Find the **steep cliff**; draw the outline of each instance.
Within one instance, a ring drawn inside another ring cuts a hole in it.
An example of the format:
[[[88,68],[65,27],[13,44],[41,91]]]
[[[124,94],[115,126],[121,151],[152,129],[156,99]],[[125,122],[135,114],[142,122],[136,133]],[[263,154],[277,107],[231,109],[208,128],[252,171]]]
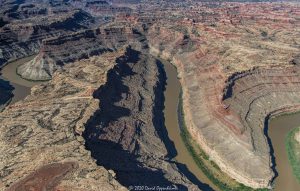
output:
[[[128,48],[125,57],[120,57],[115,67],[108,74],[108,82],[103,86],[94,92],[95,96],[100,100],[100,104],[99,108],[87,123],[84,134],[87,148],[92,152],[92,156],[96,159],[98,164],[115,171],[117,180],[122,184],[128,187],[140,185],[150,187],[173,188],[177,190],[200,190],[194,185],[180,172],[175,161],[171,161],[170,149],[175,149],[170,146],[170,142],[163,121],[163,101],[164,80],[156,59],[148,54],[147,50],[136,50]]]
[[[93,98],[93,91],[106,83],[106,75],[108,70],[113,67],[115,60],[123,54],[122,49],[120,51],[112,54],[108,53],[99,57],[93,57],[74,63],[68,67],[64,67],[62,72],[55,72],[52,80],[43,84],[33,87],[31,94],[24,100],[8,106],[4,111],[0,113],[0,127],[1,131],[0,140],[1,147],[0,168],[0,190],[21,190],[25,189],[45,190],[98,190],[127,190],[116,181],[114,172],[97,165],[92,158],[90,152],[85,149],[84,145],[85,141],[80,135],[84,129],[84,125],[90,117],[98,108],[99,101]]]
[[[84,11],[82,10],[77,10],[63,3],[56,7],[48,2],[34,2],[34,4],[29,3],[32,1],[19,1],[13,2],[5,1],[1,7],[0,16],[3,24],[0,25],[0,67],[9,61],[24,57],[38,53],[43,39],[71,33],[78,30],[86,29],[92,26],[95,21],[94,18]]]
[[[38,55],[32,60],[18,67],[17,72],[19,75],[26,79],[33,80],[45,80],[50,79],[55,71],[63,65],[67,63],[71,63],[77,60],[88,58],[95,55],[99,55],[105,52],[110,52],[114,51],[120,47],[125,45],[128,40],[133,37],[133,33],[131,28],[121,27],[117,27],[113,28],[102,28],[91,30],[85,30],[74,33],[67,35],[62,35],[58,37],[49,39],[43,40],[41,48]]]
[[[186,23],[170,24],[164,21],[147,26],[147,32],[152,55],[159,55],[165,59],[169,59],[177,68],[183,91],[183,105],[187,126],[192,137],[219,167],[237,181],[253,188],[259,188],[268,187],[273,179],[274,175],[272,168],[273,166],[270,154],[270,148],[265,133],[265,119],[277,112],[287,112],[299,110],[299,67],[295,66],[299,49],[293,42],[298,40],[297,31],[292,28],[292,24],[284,22],[277,24],[275,29],[273,21],[261,19],[258,20],[265,25],[264,30],[273,37],[267,38],[259,35],[261,30],[260,25],[249,20],[256,20],[255,16],[243,18],[243,9],[239,15],[242,22],[236,22],[232,25],[219,22],[217,26],[211,27],[204,24],[195,25],[192,21],[186,21]],[[247,30],[250,26],[253,28],[251,32]],[[244,23],[251,24],[245,27]],[[274,31],[282,31],[277,33]]]
[[[113,51],[104,52],[99,56],[91,56],[86,59],[67,64],[54,72],[50,81],[33,87],[30,95],[25,100],[8,106],[0,115],[0,128],[3,133],[0,137],[2,155],[0,161],[0,170],[2,183],[0,188],[9,187],[10,190],[18,190],[25,187],[31,187],[37,189],[48,187],[52,189],[75,190],[122,190],[126,187],[142,185],[166,187],[183,190],[199,190],[178,168],[178,164],[169,157],[170,143],[163,122],[163,103],[164,79],[156,59],[149,55],[147,47],[142,45],[140,41],[126,41],[132,45],[124,49],[120,45]],[[56,46],[64,47],[65,43]],[[50,170],[52,174],[45,174]],[[139,40],[143,41],[140,35]],[[38,180],[42,184],[37,184]]]

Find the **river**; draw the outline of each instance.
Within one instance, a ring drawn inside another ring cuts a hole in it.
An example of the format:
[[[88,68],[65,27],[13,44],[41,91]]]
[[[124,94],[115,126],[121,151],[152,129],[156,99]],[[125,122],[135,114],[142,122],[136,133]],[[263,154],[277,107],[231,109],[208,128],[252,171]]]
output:
[[[162,61],[167,78],[166,85],[166,89],[164,93],[165,99],[165,110],[164,108],[165,123],[168,133],[169,138],[173,141],[177,152],[177,154],[175,158],[177,162],[186,165],[187,169],[200,181],[208,185],[215,190],[219,190],[206,176],[198,167],[186,148],[180,135],[180,129],[178,123],[177,109],[179,101],[179,96],[181,89],[181,85],[177,76],[176,68],[170,63],[166,61]],[[275,180],[275,191],[300,191],[300,185],[294,176],[293,176],[291,167],[288,162],[287,153],[285,147],[285,137],[290,130],[300,125],[300,113],[295,113],[297,114],[286,115],[270,120],[268,131],[268,134],[271,139],[275,154],[276,166],[279,175]],[[14,61],[8,64],[2,68],[0,78],[9,81],[14,88],[13,92],[14,96],[9,104],[11,104],[23,99],[30,94],[30,90],[32,86],[42,83],[43,82],[38,82],[28,81],[22,78],[16,73],[16,69],[19,65],[31,60],[34,56],[24,58]],[[201,188],[205,191],[207,190]]]
[[[174,142],[177,152],[176,161],[185,165],[188,169],[197,179],[213,188],[213,189],[218,190],[211,182],[202,172],[198,167],[190,155],[183,142],[180,135],[180,131],[178,123],[177,106],[178,108],[180,89],[181,91],[181,86],[179,81],[177,77],[177,72],[175,67],[171,63],[167,62],[162,62],[164,66],[165,71],[167,75],[167,80],[166,91],[164,92],[165,100],[165,108],[164,112],[165,118],[165,124],[167,128],[170,139]],[[31,87],[35,85],[42,83],[40,82],[35,82],[26,80],[17,75],[16,70],[19,65],[29,61],[35,57],[33,56],[28,57],[11,62],[2,68],[0,78],[9,81],[11,85],[15,88],[13,91],[14,96],[10,104],[14,103],[25,98],[30,92]],[[207,189],[200,188],[204,191]]]
[[[177,110],[179,101],[179,97],[181,89],[181,85],[177,76],[177,71],[175,67],[170,63],[166,61],[161,60],[162,64],[164,65],[164,69],[167,77],[166,84],[166,89],[164,93],[165,99],[165,110],[164,108],[165,125],[167,129],[169,138],[173,141],[177,152],[177,156],[175,158],[176,161],[185,165],[192,174],[199,180],[203,183],[208,185],[215,190],[219,190],[206,176],[199,168],[196,164],[194,160],[187,149],[181,137],[180,133],[180,129],[178,123],[178,117]],[[205,188],[200,188],[204,191],[206,191]]]
[[[13,92],[14,96],[11,101],[10,104],[12,104],[20,100],[23,100],[26,96],[30,94],[30,90],[32,86],[42,83],[40,82],[35,82],[26,80],[17,75],[16,70],[19,65],[25,63],[34,58],[34,56],[31,56],[24,58],[11,62],[4,66],[1,70],[1,74],[0,78],[10,82],[10,83],[14,88]]]
[[[270,120],[268,131],[268,134],[271,140],[274,151],[275,158],[276,164],[276,169],[278,173],[278,177],[275,179],[274,186],[275,186],[274,191],[300,191],[300,184],[297,180],[292,171],[291,165],[289,164],[287,152],[285,146],[285,139],[289,131],[295,128],[300,126],[300,113],[294,113],[296,114],[286,115],[280,116]]]
[[[181,85],[177,76],[177,71],[175,67],[170,63],[166,61],[160,61],[163,63],[167,78],[166,91],[164,92],[165,100],[165,107],[164,111],[165,121],[165,125],[167,129],[169,137],[174,143],[177,152],[176,161],[185,165],[192,174],[196,176],[201,182],[207,184],[215,190],[219,190],[206,176],[199,168],[196,164],[188,151],[185,146],[180,135],[180,130],[178,124],[178,120],[177,109],[179,100],[179,96],[181,89]],[[285,138],[288,132],[294,128],[300,126],[300,113],[289,115],[284,115],[270,120],[270,122],[268,130],[268,134],[271,139],[275,154],[276,165],[277,163],[276,169],[278,173],[278,177],[275,179],[275,191],[300,191],[300,185],[297,181],[292,172],[291,166],[288,161],[287,153],[285,147]]]

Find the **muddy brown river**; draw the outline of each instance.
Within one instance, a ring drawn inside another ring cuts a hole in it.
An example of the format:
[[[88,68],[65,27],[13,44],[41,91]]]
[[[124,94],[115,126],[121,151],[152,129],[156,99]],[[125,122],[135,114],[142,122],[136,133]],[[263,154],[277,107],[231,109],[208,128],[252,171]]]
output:
[[[165,125],[167,129],[169,138],[173,141],[177,152],[177,156],[175,158],[176,161],[185,165],[192,174],[199,180],[203,183],[207,184],[215,190],[219,190],[206,176],[199,168],[185,146],[180,134],[180,129],[178,123],[178,117],[177,110],[179,101],[179,97],[181,89],[181,85],[177,76],[177,71],[175,67],[170,63],[166,61],[160,61],[163,63],[167,78],[166,89],[164,93],[165,99],[165,107],[164,111],[165,121]],[[202,188],[204,191],[206,190]]]
[[[190,155],[183,142],[180,135],[180,131],[178,121],[177,109],[179,101],[179,97],[181,86],[177,76],[176,68],[170,63],[162,60],[167,78],[166,91],[164,92],[165,98],[165,110],[164,108],[165,123],[168,133],[169,138],[172,140],[175,146],[177,153],[175,160],[180,163],[186,165],[187,169],[200,181],[208,185],[215,190],[219,190],[206,176],[198,167]],[[285,138],[288,132],[294,128],[300,126],[300,113],[281,116],[271,120],[268,129],[268,134],[271,139],[276,159],[276,169],[279,174],[274,183],[275,191],[300,191],[300,185],[293,175],[291,167],[289,164],[287,154],[285,147]],[[12,62],[2,68],[1,74],[0,78],[4,79],[10,82],[15,88],[13,92],[14,96],[10,104],[14,103],[25,98],[30,92],[30,88],[35,85],[42,83],[40,82],[34,82],[23,79],[18,75],[16,73],[17,66],[28,61],[34,57],[33,55],[29,57]],[[205,191],[207,190],[201,188]]]
[[[17,75],[16,70],[19,65],[29,61],[30,60],[34,58],[34,56],[30,56],[28,57],[11,62],[2,68],[0,78],[1,78],[10,82],[11,85],[15,88],[13,91],[14,96],[11,101],[10,104],[12,104],[18,101],[23,99],[28,95],[30,94],[30,90],[32,86],[42,83],[40,82],[35,82],[26,80]]]
[[[166,74],[167,78],[166,92],[164,93],[165,97],[165,108],[164,112],[165,118],[165,124],[170,138],[174,143],[177,151],[177,155],[175,158],[178,162],[186,165],[189,171],[193,174],[202,182],[208,185],[215,190],[219,190],[206,176],[198,167],[190,155],[183,142],[180,135],[180,130],[178,125],[177,106],[178,108],[179,97],[181,86],[179,81],[177,77],[177,72],[175,67],[170,63],[162,60]],[[275,154],[276,159],[276,169],[278,172],[278,176],[275,180],[274,184],[275,188],[274,191],[300,191],[300,185],[297,181],[292,172],[291,166],[288,161],[287,154],[285,147],[285,138],[288,132],[294,128],[300,126],[300,113],[296,114],[288,115],[281,116],[271,120],[269,126],[268,130],[268,134],[271,139]]]
[[[268,130],[268,134],[271,139],[272,144],[274,151],[275,158],[276,164],[276,169],[278,173],[278,177],[275,179],[274,186],[274,191],[300,191],[300,184],[296,178],[293,174],[292,169],[289,163],[288,158],[287,152],[285,146],[285,139],[289,131],[293,130],[292,129],[300,126],[300,113],[297,113],[289,115],[285,115],[272,119],[270,122]]]

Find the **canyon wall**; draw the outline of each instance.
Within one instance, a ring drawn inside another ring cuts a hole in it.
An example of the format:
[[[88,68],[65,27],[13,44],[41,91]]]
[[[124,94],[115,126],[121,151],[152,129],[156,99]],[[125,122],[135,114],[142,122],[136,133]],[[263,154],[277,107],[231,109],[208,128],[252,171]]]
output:
[[[0,138],[2,156],[0,160],[0,171],[2,175],[0,188],[9,187],[10,190],[17,190],[26,187],[31,187],[35,189],[44,188],[71,190],[122,190],[131,186],[143,185],[151,187],[169,187],[182,190],[201,190],[188,179],[179,168],[179,164],[172,160],[174,147],[168,137],[163,121],[163,95],[165,79],[157,60],[149,54],[146,41],[142,34],[126,28],[121,29],[103,28],[84,32],[71,35],[62,36],[60,40],[52,39],[45,41],[49,48],[45,52],[49,55],[55,55],[59,58],[69,59],[78,55],[71,44],[76,42],[79,47],[88,46],[107,50],[96,56],[89,54],[78,61],[71,61],[55,70],[51,76],[51,80],[31,89],[31,95],[24,100],[8,106],[0,115],[2,134]],[[73,54],[65,55],[56,51],[71,48]],[[45,67],[50,68],[49,64],[53,59],[43,56]],[[30,64],[27,70],[35,72],[35,66]],[[100,37],[99,41],[94,37],[97,33]],[[51,173],[46,175],[47,169],[51,169]],[[40,67],[41,61],[36,66]]]
[[[90,119],[86,126],[84,134],[88,149],[92,152],[92,156],[96,159],[98,164],[107,168],[112,169],[116,172],[118,181],[122,184],[128,187],[138,185],[153,187],[173,187],[179,190],[199,190],[199,188],[192,184],[179,170],[176,162],[171,160],[174,147],[173,143],[169,140],[166,129],[164,125],[163,110],[163,94],[165,81],[157,59],[148,54],[146,49],[139,50],[128,48],[126,55],[118,60],[116,66],[108,74],[108,82],[103,86],[95,91],[95,97],[100,100],[100,105],[98,110]]]
[[[24,100],[9,106],[0,114],[0,134],[1,152],[0,163],[1,189],[17,190],[27,186],[42,190],[50,185],[51,189],[78,190],[96,190],[100,187],[106,190],[123,190],[127,187],[141,183],[153,185],[158,181],[164,186],[174,185],[183,190],[197,190],[196,182],[191,182],[179,169],[180,164],[173,161],[174,149],[167,136],[162,117],[164,81],[164,76],[156,57],[169,60],[176,66],[182,87],[184,116],[187,127],[193,138],[219,168],[240,183],[253,188],[265,188],[270,186],[274,176],[272,160],[266,134],[266,119],[279,114],[299,110],[299,6],[295,3],[251,3],[175,1],[127,1],[132,3],[124,3],[120,1],[60,1],[39,2],[32,0],[6,0],[0,2],[0,67],[12,60],[36,54],[34,59],[18,67],[17,73],[28,80],[51,80],[32,89],[31,95]],[[7,103],[9,93],[1,91],[0,99]],[[36,181],[42,181],[40,188],[30,183]],[[50,175],[44,173],[52,168]],[[36,176],[43,176],[41,180]]]
[[[269,187],[274,176],[273,167],[270,154],[270,149],[265,132],[265,121],[269,116],[279,112],[291,112],[299,109],[299,70],[294,61],[300,51],[292,43],[283,45],[281,40],[287,38],[288,32],[276,36],[277,41],[260,40],[256,35],[245,34],[242,29],[236,27],[225,35],[214,30],[208,30],[209,26],[201,25],[197,26],[187,22],[186,24],[177,26],[169,26],[163,22],[148,26],[147,36],[152,54],[171,61],[177,68],[183,91],[183,103],[186,123],[190,133],[200,146],[221,169],[239,182],[254,188],[262,188]],[[298,32],[291,30],[286,30],[293,34]],[[200,36],[195,33],[195,29],[199,31]],[[260,47],[267,45],[268,49]],[[229,27],[220,25],[219,27]]]
[[[0,113],[0,127],[1,131],[0,142],[1,146],[0,169],[1,182],[0,183],[0,190],[20,190],[24,188],[47,190],[97,190],[101,189],[106,190],[127,190],[116,181],[114,172],[97,165],[92,158],[90,152],[84,148],[85,141],[80,135],[84,129],[84,124],[88,121],[90,117],[97,109],[99,101],[93,98],[93,91],[106,82],[106,75],[108,70],[112,68],[116,59],[123,54],[122,50],[113,54],[108,53],[99,57],[93,57],[74,63],[69,67],[65,67],[62,72],[56,72],[51,81],[33,87],[29,96],[24,100],[8,106],[4,111]]]
[[[42,41],[42,45],[38,54],[34,59],[18,67],[17,72],[19,75],[26,79],[33,80],[48,80],[52,78],[53,73],[63,65],[67,63],[71,63],[77,60],[90,57],[95,55],[99,55],[105,52],[111,51],[110,52],[114,51],[125,44],[130,38],[133,38],[133,33],[131,28],[121,27],[114,27],[110,28],[103,28],[84,30],[66,35],[62,35],[58,37],[49,38]]]
[[[87,13],[81,10],[77,10],[60,2],[59,6],[55,6],[48,2],[36,2],[32,3],[12,2],[4,1],[1,7],[0,14],[4,23],[0,27],[0,67],[4,65],[9,61],[24,57],[38,53],[42,43],[42,40],[47,38],[60,36],[60,35],[72,33],[78,30],[86,29],[92,26],[94,22],[94,18]]]

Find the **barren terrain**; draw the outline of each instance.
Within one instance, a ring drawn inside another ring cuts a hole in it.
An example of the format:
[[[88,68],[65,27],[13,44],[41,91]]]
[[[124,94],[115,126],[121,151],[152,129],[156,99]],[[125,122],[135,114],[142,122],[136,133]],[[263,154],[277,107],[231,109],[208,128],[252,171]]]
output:
[[[163,109],[165,79],[163,70],[158,63],[157,57],[170,61],[176,67],[182,88],[184,120],[192,139],[216,165],[219,169],[237,182],[253,189],[270,188],[275,176],[274,162],[266,129],[266,122],[272,117],[284,113],[298,111],[300,107],[300,4],[296,2],[255,2],[149,1],[93,1],[78,0],[39,2],[32,0],[17,1],[6,0],[1,2],[0,21],[0,66],[4,66],[10,61],[36,54],[32,60],[19,66],[16,72],[23,78],[30,80],[41,80],[46,82],[31,89],[31,94],[25,99],[8,106],[0,114],[0,151],[0,191],[5,189],[16,190],[26,187],[68,190],[123,190],[133,185],[165,186],[174,185],[181,190],[200,190],[199,184],[193,180],[178,168],[179,164],[173,160],[172,150],[176,149],[169,138],[164,124]],[[0,85],[0,110],[12,95],[9,87]],[[39,180],[36,176],[44,178],[40,187],[30,184]],[[53,169],[53,173],[47,175],[43,172],[49,168]]]

